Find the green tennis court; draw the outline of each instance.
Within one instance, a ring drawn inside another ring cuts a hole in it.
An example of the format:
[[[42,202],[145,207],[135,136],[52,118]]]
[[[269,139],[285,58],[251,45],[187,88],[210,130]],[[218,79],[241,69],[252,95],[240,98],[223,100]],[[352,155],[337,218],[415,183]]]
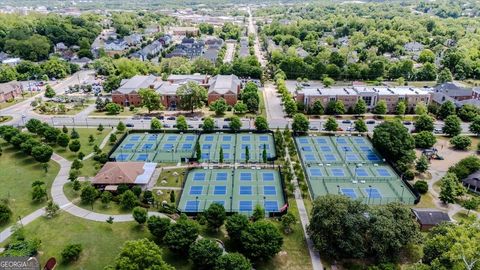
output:
[[[197,213],[205,211],[211,203],[216,202],[222,204],[225,208],[227,212],[238,212],[251,215],[256,205],[259,204],[265,209],[266,215],[270,213],[278,213],[286,210],[286,206],[279,171],[272,169],[239,169],[235,170],[227,169],[194,169],[188,173],[180,201],[178,205],[178,209],[183,212],[190,213]]]
[[[320,196],[328,194],[341,194],[353,199],[359,199],[366,203],[373,204],[384,204],[396,201],[414,205],[415,197],[409,188],[405,186],[393,169],[388,165],[373,147],[367,138],[354,136],[302,136],[295,139],[306,174],[310,191],[314,198]]]

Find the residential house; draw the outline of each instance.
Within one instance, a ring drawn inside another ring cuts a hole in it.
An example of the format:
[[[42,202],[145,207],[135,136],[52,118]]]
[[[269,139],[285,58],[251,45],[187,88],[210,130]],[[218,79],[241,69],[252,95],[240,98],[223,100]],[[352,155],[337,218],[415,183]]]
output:
[[[139,106],[141,103],[141,99],[138,93],[139,90],[143,88],[150,88],[155,89],[159,85],[160,81],[156,76],[152,75],[137,75],[129,79],[125,79],[121,81],[120,87],[116,90],[112,92],[112,102],[124,106],[131,106],[129,105]]]
[[[60,42],[56,44],[55,43],[54,50],[56,53],[64,51],[68,49],[68,47],[62,42]]]
[[[474,92],[471,88],[467,88],[456,84],[452,82],[448,82],[437,86],[433,88],[433,101],[440,105],[447,101],[450,101],[460,106],[463,101],[471,99],[475,96]]]
[[[452,222],[447,212],[442,211],[437,209],[417,208],[413,208],[412,211],[414,215],[416,220],[419,224],[421,230],[426,231],[424,230],[429,230],[438,225],[445,222]]]
[[[227,104],[232,106],[236,104],[238,99],[238,95],[239,95],[242,88],[242,83],[240,79],[235,75],[217,75],[211,79],[209,83],[208,94],[208,105],[220,98],[224,98]]]
[[[21,62],[22,61],[21,58],[15,57],[10,57],[5,59],[4,58],[1,62],[2,64],[6,64],[11,66],[15,66]]]
[[[135,33],[124,37],[125,42],[130,46],[134,46],[140,44],[142,41],[142,36],[139,34]]]
[[[241,36],[239,46],[240,44],[239,53],[239,57],[245,57],[250,56],[249,44],[248,37],[242,37]]]
[[[199,35],[199,31],[198,28],[194,27],[172,27],[171,30],[172,34],[178,36],[197,36]]]
[[[111,191],[116,191],[118,185],[139,186],[146,188],[151,180],[156,168],[156,163],[146,162],[107,162],[92,180],[92,183],[95,187]]]
[[[122,39],[115,39],[117,40],[110,41],[106,41],[104,47],[105,51],[110,52],[122,52],[127,49],[128,49],[128,45],[126,41]]]
[[[23,91],[22,86],[19,82],[13,81],[6,83],[1,83],[0,86],[0,103],[6,102],[15,99],[17,96],[21,96],[22,92]]]
[[[404,45],[404,50],[409,53],[416,53],[421,52],[424,48],[424,47],[421,43],[417,42],[409,42]]]
[[[163,47],[167,47],[172,41],[172,37],[170,35],[166,35],[162,37],[158,40],[162,45]]]
[[[181,44],[177,45],[174,50],[165,56],[166,58],[177,57],[185,57],[191,59],[193,59],[202,55],[204,51],[205,45],[205,43],[201,40],[195,41],[195,39],[191,38],[184,38]]]
[[[140,50],[136,52],[131,55],[132,57],[137,58],[143,61],[145,61],[150,57],[156,56],[157,55],[163,50],[163,46],[161,42],[157,40],[155,40]]]
[[[471,174],[464,179],[462,180],[462,184],[469,190],[472,192],[479,194],[480,194],[480,170],[477,170],[477,171]]]
[[[219,52],[219,49],[213,48],[208,48],[205,52],[202,57],[206,58],[206,59],[215,64],[217,60]]]

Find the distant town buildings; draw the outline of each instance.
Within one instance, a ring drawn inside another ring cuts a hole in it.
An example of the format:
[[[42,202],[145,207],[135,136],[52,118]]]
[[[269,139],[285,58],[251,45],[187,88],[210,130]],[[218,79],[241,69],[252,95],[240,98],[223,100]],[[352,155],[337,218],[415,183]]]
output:
[[[176,36],[198,36],[199,34],[199,29],[195,27],[172,27],[171,29],[171,33]]]
[[[0,103],[6,102],[14,99],[22,94],[22,84],[16,81],[12,81],[12,82],[5,83],[1,83],[0,86]]]

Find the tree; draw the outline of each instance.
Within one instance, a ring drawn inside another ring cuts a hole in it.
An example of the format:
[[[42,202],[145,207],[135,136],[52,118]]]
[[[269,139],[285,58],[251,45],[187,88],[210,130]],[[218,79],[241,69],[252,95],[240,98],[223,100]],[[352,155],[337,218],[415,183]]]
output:
[[[265,218],[265,210],[260,204],[256,204],[252,214],[252,220],[257,221],[262,219]]]
[[[205,212],[204,215],[207,221],[208,227],[213,230],[217,231],[223,224],[226,218],[226,213],[224,208],[223,205],[216,203],[211,203],[209,207]]]
[[[459,109],[457,114],[458,116],[462,121],[469,122],[473,121],[475,117],[477,117],[479,114],[479,110],[475,105],[469,104],[465,104]]]
[[[241,97],[241,98],[243,102],[247,107],[248,111],[253,112],[251,113],[258,111],[260,98],[258,92],[258,88],[256,84],[252,82],[247,82],[242,92]]]
[[[178,105],[180,109],[187,110],[191,110],[192,114],[195,109],[203,107],[207,98],[207,93],[206,89],[194,82],[189,82],[183,85],[178,88],[176,94],[178,98]]]
[[[248,163],[250,159],[249,148],[248,144],[245,148],[245,163]]]
[[[0,224],[4,224],[9,221],[12,215],[12,211],[10,209],[5,203],[0,203]]]
[[[479,199],[475,197],[471,197],[463,202],[462,206],[466,209],[467,209],[467,216],[468,216],[471,210],[476,210],[478,207],[480,203],[480,201]]]
[[[434,134],[432,132],[428,131],[421,131],[421,132],[414,135],[413,136],[415,143],[415,147],[417,148],[421,148],[425,149],[430,148],[436,143],[436,138]]]
[[[133,210],[132,214],[134,219],[139,225],[143,225],[147,221],[148,215],[147,211],[145,208],[141,207],[134,207]]]
[[[324,113],[324,109],[322,104],[320,100],[316,100],[313,104],[313,105],[309,107],[309,112],[310,114],[321,115]]]
[[[415,168],[418,172],[423,173],[427,171],[429,166],[427,158],[423,155],[417,160]]]
[[[225,226],[228,233],[228,235],[232,243],[238,243],[240,240],[242,231],[243,231],[247,228],[249,224],[248,222],[248,218],[244,215],[237,213],[236,213],[226,218],[226,222],[226,226]]]
[[[448,69],[444,68],[438,73],[437,82],[437,83],[441,84],[447,82],[451,82],[453,79],[452,73]]]
[[[280,220],[284,231],[287,234],[292,232],[292,225],[296,223],[296,217],[290,212],[288,212],[288,213],[282,216]]]
[[[462,130],[460,120],[456,115],[449,115],[451,116],[446,117],[444,122],[444,126],[442,130],[443,132],[444,133],[451,137],[456,136],[460,134]]]
[[[237,101],[237,102],[234,106],[234,112],[238,114],[242,114],[248,111],[248,108],[246,104],[241,101]]]
[[[25,126],[27,128],[29,132],[33,133],[37,133],[39,130],[43,125],[43,124],[40,120],[33,118],[29,120],[28,120]]]
[[[419,62],[424,63],[434,63],[435,61],[435,53],[428,49],[424,49],[420,54],[418,60]]]
[[[39,181],[37,180],[32,183],[32,200],[36,201],[40,201],[46,198],[47,196],[47,190],[45,184],[45,182]]]
[[[75,128],[73,128],[71,132],[70,137],[72,139],[78,139],[80,137],[78,132],[77,132]]]
[[[168,270],[174,270],[175,268],[165,263],[162,257],[162,252],[158,245],[151,241],[147,239],[137,240],[129,241],[125,242],[122,248],[120,254],[116,258],[114,262],[113,269],[145,269]]]
[[[137,204],[137,198],[134,193],[130,190],[126,190],[121,196],[120,194],[120,199],[119,204],[125,209],[130,209],[134,208]]]
[[[80,244],[69,244],[63,249],[61,253],[62,259],[64,263],[70,263],[74,261],[78,260],[79,257],[82,250],[82,245]]]
[[[216,115],[223,115],[227,109],[228,106],[225,100],[226,99],[221,98],[217,99],[217,100],[210,104],[210,110],[214,111]]]
[[[57,144],[62,147],[66,148],[68,145],[70,141],[70,136],[69,138],[68,134],[62,133],[60,133],[57,138]]]
[[[345,112],[345,108],[343,102],[340,100],[334,100],[332,101],[331,101],[327,104],[326,113],[332,115],[337,115],[344,114]]]
[[[366,113],[367,109],[366,103],[363,98],[359,98],[356,104],[355,105],[354,110],[353,108],[354,113],[360,115]]]
[[[262,159],[263,163],[267,163],[268,155],[267,156],[266,144],[263,145],[262,155]]]
[[[406,106],[405,102],[401,101],[397,103],[396,110],[396,114],[399,115],[404,115],[406,111]]]
[[[177,129],[181,131],[185,131],[188,130],[188,125],[185,116],[181,115],[177,117],[176,121],[176,125]]]
[[[100,123],[97,128],[97,131],[102,132],[104,129],[103,125]]]
[[[155,130],[161,130],[162,128],[162,123],[155,117],[154,116],[151,120],[150,129]]]
[[[298,113],[296,114],[295,114],[293,118],[292,129],[295,133],[304,133],[308,131],[309,125],[309,121],[307,117],[304,114]]]
[[[122,132],[124,132],[126,128],[125,124],[121,121],[118,123],[116,130],[117,128],[117,131]]]
[[[95,142],[95,139],[93,135],[91,133],[88,138],[90,146],[91,145]]]
[[[166,233],[163,239],[164,244],[168,247],[174,252],[186,254],[188,251],[190,246],[194,243],[197,238],[199,234],[199,227],[196,222],[185,217],[181,217],[177,222],[170,226],[170,229]]]
[[[158,240],[162,240],[166,233],[169,229],[171,224],[171,222],[169,218],[163,218],[156,216],[150,216],[147,221],[147,226],[151,234]]]
[[[70,151],[74,152],[78,152],[80,150],[81,146],[80,141],[76,139],[70,142],[69,147]]]
[[[379,100],[381,101],[378,101],[374,108],[374,114],[381,115],[383,115],[387,113],[387,105],[385,101],[383,100]]]
[[[213,131],[215,128],[215,124],[214,119],[210,117],[206,117],[203,122],[202,130],[203,129],[205,131]]]
[[[448,100],[441,105],[437,116],[441,119],[446,119],[448,116],[456,114],[455,113],[455,106],[452,102]]]
[[[47,218],[51,218],[57,215],[57,214],[60,209],[59,205],[53,202],[53,200],[49,200],[47,203],[47,207],[46,205],[45,210]]]
[[[259,220],[248,226],[246,230],[242,232],[241,237],[241,242],[243,253],[249,258],[253,260],[263,259],[267,260],[273,257],[280,251],[283,244],[283,238],[275,225],[268,221],[264,220]]]
[[[222,255],[223,251],[214,240],[208,239],[200,239],[191,246],[189,250],[189,257],[192,262],[197,269],[212,269],[215,265],[218,258]]]
[[[231,120],[229,125],[231,130],[235,131],[236,132],[240,130],[242,126],[242,123],[239,117],[238,116],[235,116],[231,117]]]
[[[114,144],[117,140],[117,136],[113,133],[111,135],[110,133],[109,140],[110,144]]]
[[[56,94],[56,93],[53,89],[48,83],[46,86],[45,93],[45,97],[49,98],[53,98]]]
[[[308,232],[313,241],[314,245],[317,250],[331,258],[362,258],[367,251],[366,243],[363,234],[366,229],[368,222],[364,215],[367,210],[367,206],[359,202],[340,195],[327,195],[316,198],[314,202]]]
[[[475,117],[469,127],[469,129],[472,133],[477,134],[478,137],[480,134],[480,116],[476,116],[478,117]]]
[[[161,101],[161,95],[154,90],[149,88],[143,88],[138,91],[138,93],[141,99],[141,105],[146,108],[147,108],[148,112],[149,113],[155,110],[159,110],[163,107]]]
[[[459,150],[465,150],[469,147],[470,147],[472,142],[470,138],[467,136],[462,136],[458,135],[450,139],[450,144],[453,145],[454,149]]]
[[[427,114],[422,114],[418,116],[414,124],[415,126],[415,131],[417,132],[426,131],[430,131],[430,132],[434,130],[434,119]]]
[[[459,181],[456,175],[452,173],[448,172],[441,180],[440,185],[440,192],[439,197],[442,202],[446,204],[450,203],[454,203],[457,198],[465,193],[465,189]]]
[[[109,115],[115,115],[120,113],[122,109],[120,105],[119,105],[115,103],[111,102],[107,104],[106,103],[105,109]]]
[[[422,115],[428,113],[428,110],[426,104],[422,101],[421,101],[417,103],[415,107],[415,114],[420,115]]]
[[[357,132],[367,132],[368,130],[367,126],[364,120],[360,118],[361,119],[357,119],[354,123],[354,127]]]
[[[294,115],[298,111],[297,104],[293,99],[294,98],[288,97],[284,102],[284,108],[287,115],[290,116]]]
[[[79,191],[81,187],[80,180],[79,182],[76,178],[74,181],[73,179],[72,185],[72,189],[75,191]]]
[[[338,127],[338,123],[336,122],[335,118],[331,117],[329,117],[326,122],[325,121],[324,127],[326,131],[337,131]]]
[[[335,82],[332,78],[328,77],[324,77],[322,81],[325,87],[327,88],[333,85]]]
[[[254,123],[257,130],[258,131],[264,131],[268,130],[269,126],[268,125],[267,119],[263,116],[257,116]]]
[[[50,146],[43,144],[42,144],[32,148],[32,156],[37,162],[46,163],[48,162],[53,154],[53,150]]]
[[[414,189],[418,191],[421,194],[426,194],[428,190],[428,183],[426,181],[422,180],[418,180],[414,185]]]
[[[215,267],[215,270],[251,270],[252,266],[249,260],[241,254],[239,253],[228,253],[226,254],[221,256],[217,261],[217,263]]]
[[[219,154],[219,163],[223,163],[224,161],[224,154],[223,147],[220,147]]]
[[[406,128],[402,124],[400,121],[387,121],[378,125],[374,128],[374,132],[372,142],[374,146],[384,157],[392,162],[397,166],[399,170],[404,170],[415,160],[415,154],[413,150],[415,147],[415,143],[413,138]]]
[[[105,108],[106,104],[104,102],[101,97],[97,97],[96,101],[95,102],[96,105],[95,106],[96,110],[100,112],[105,110]]]
[[[108,191],[103,191],[100,197],[100,199],[104,207],[104,208],[108,208],[108,206],[113,197],[112,193]]]
[[[199,142],[197,141],[195,146],[196,156],[199,161],[202,157],[202,152],[201,147]]]
[[[93,185],[85,185],[82,189],[80,197],[81,197],[81,200],[82,204],[89,205],[91,205],[93,210],[93,204],[97,198],[98,192]]]

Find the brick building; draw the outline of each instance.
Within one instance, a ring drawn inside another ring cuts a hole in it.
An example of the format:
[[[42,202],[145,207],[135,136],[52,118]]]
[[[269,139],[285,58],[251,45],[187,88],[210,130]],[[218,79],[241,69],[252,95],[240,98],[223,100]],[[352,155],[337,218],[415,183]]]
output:
[[[130,79],[126,79],[122,80],[121,85],[118,89],[112,92],[112,102],[116,103],[123,106],[131,106],[129,105],[138,106],[141,104],[141,99],[138,93],[139,90],[143,88],[149,88],[154,89],[159,86],[161,82],[156,76],[152,75],[142,76],[144,75],[136,75]]]
[[[15,81],[11,81],[13,82],[4,83],[0,84],[0,103],[6,102],[10,100],[12,100],[16,97],[21,95],[22,93],[22,85]]]
[[[227,104],[232,106],[236,104],[239,95],[242,88],[242,83],[240,79],[235,75],[217,75],[210,80],[208,91],[208,105],[220,98],[224,98]]]

